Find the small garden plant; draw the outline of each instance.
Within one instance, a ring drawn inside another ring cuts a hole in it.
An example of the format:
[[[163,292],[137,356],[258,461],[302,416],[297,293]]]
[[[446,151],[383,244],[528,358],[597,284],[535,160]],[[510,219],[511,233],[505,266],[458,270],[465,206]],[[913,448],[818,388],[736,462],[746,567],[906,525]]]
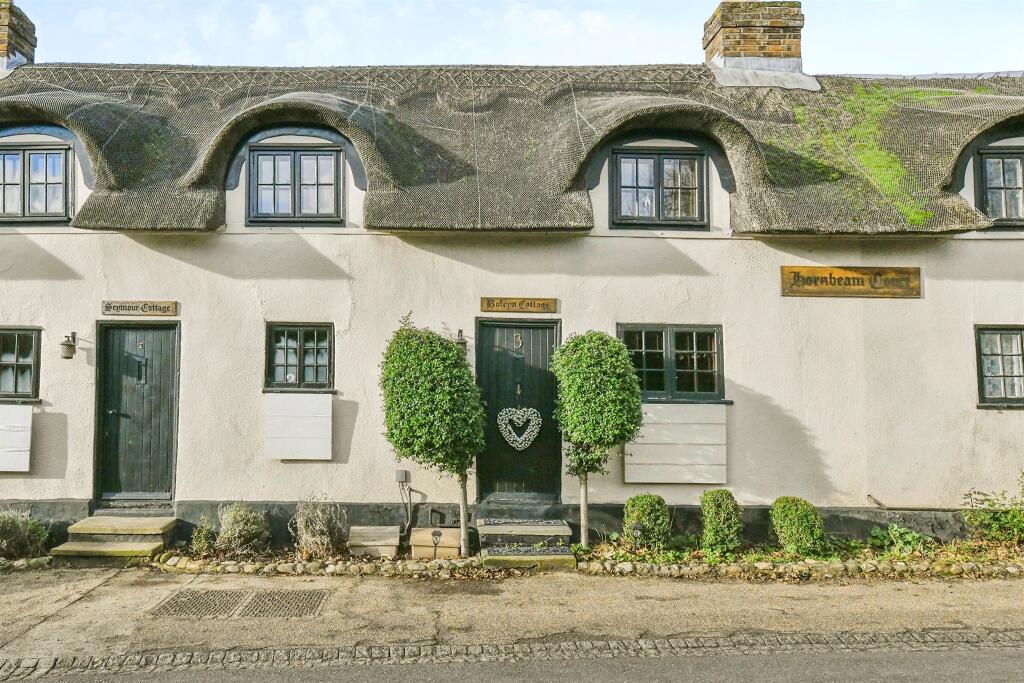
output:
[[[550,366],[558,385],[556,416],[564,440],[569,443],[567,472],[580,480],[580,542],[583,547],[589,546],[588,475],[605,472],[610,449],[635,440],[643,422],[639,382],[627,349],[621,341],[603,332],[591,331],[584,334],[570,337],[555,353]]]
[[[464,351],[459,344],[432,331],[413,327],[407,316],[389,342],[382,361],[380,384],[384,401],[386,436],[399,458],[405,458],[458,479],[460,491],[461,554],[469,555],[467,480],[469,470],[485,445],[484,412],[480,394]]]
[[[200,557],[208,557],[214,554],[216,549],[216,534],[212,526],[212,523],[206,515],[202,515],[193,530],[190,545],[190,551],[193,556]]]
[[[257,556],[267,551],[270,545],[271,535],[269,524],[265,515],[242,503],[221,506],[218,512],[220,531],[216,541],[216,549],[227,555],[242,556]]]
[[[986,493],[975,490],[968,491],[964,499],[964,518],[970,529],[974,538],[984,541],[1020,544],[1024,541],[1024,471],[1018,481],[1018,493],[1011,496],[1004,492]]]
[[[289,522],[289,530],[294,541],[296,555],[302,560],[329,560],[341,553],[345,545],[345,529],[347,525],[347,515],[338,505],[316,500],[303,500],[298,503],[295,514]]]
[[[812,557],[826,552],[829,544],[825,536],[823,521],[819,512],[813,505],[801,498],[790,496],[784,496],[775,500],[770,509],[770,517],[773,530],[783,549],[787,552]]]
[[[641,494],[630,498],[624,506],[623,535],[627,543],[631,543],[635,549],[658,552],[663,551],[669,545],[671,522],[665,500],[660,496],[652,494]]]
[[[702,526],[701,549],[707,557],[719,557],[734,553],[741,546],[743,526],[741,509],[730,491],[723,489],[715,489],[704,492],[700,501]]]
[[[33,517],[29,513],[9,508],[0,511],[0,558],[12,559],[33,558],[45,554],[46,545],[49,535],[49,528]]]

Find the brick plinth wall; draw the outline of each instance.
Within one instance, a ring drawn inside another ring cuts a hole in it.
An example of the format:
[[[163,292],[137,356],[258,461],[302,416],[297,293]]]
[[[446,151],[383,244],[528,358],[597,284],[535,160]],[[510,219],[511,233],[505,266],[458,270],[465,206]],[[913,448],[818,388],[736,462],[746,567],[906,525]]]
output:
[[[707,62],[711,63],[716,57],[725,59],[750,57],[767,58],[801,58],[801,30],[805,23],[800,2],[792,1],[775,1],[759,2],[727,0],[721,3],[705,24],[703,41]]]

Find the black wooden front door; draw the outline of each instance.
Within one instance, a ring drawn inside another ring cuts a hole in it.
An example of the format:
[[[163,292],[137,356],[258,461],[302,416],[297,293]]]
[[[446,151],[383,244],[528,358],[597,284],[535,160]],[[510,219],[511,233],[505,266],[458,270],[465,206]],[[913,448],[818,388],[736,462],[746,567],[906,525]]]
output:
[[[172,491],[177,409],[178,366],[178,336],[176,326],[103,325],[100,329],[99,365],[98,448],[100,463],[99,481],[101,497],[129,499],[169,499]]]
[[[558,499],[561,459],[561,438],[553,417],[555,405],[556,383],[548,365],[558,341],[559,328],[556,322],[508,321],[480,321],[478,325],[476,370],[486,409],[486,451],[478,458],[477,467],[481,498],[522,497],[536,496]],[[538,420],[540,429],[534,436],[531,432]]]

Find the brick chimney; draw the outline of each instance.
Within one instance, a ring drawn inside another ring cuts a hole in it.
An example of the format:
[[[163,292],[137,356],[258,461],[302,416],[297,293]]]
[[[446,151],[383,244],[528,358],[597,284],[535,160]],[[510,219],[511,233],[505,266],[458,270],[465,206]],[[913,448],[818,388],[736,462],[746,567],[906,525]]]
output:
[[[805,23],[800,2],[776,0],[758,1],[724,0],[705,24],[703,41],[707,64],[714,67],[774,71],[802,72],[801,43],[801,30]]]
[[[10,70],[21,64],[28,63],[34,63],[34,54],[37,41],[36,39],[35,26],[25,13],[18,8],[9,0],[0,0],[0,69]]]

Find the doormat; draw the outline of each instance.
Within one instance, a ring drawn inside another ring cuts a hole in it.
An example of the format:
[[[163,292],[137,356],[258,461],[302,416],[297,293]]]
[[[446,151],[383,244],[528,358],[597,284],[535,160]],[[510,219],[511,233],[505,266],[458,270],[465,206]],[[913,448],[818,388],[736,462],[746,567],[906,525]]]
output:
[[[281,590],[263,591],[207,590],[184,589],[176,593],[152,610],[150,614],[155,617],[162,618],[296,618],[318,616],[330,593],[328,590]]]

